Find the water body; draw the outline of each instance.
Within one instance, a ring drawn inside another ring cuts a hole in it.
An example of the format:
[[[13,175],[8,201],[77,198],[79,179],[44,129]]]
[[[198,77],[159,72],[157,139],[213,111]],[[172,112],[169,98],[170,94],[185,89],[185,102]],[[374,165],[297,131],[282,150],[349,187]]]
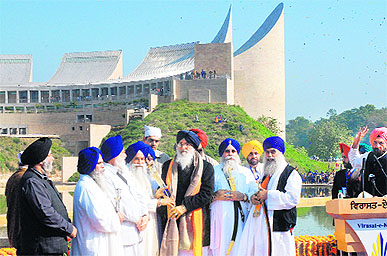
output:
[[[334,233],[333,218],[327,214],[325,210],[325,206],[316,206],[312,207],[303,207],[297,209],[297,222],[296,226],[294,230],[296,236],[303,235],[314,235],[325,236],[330,235]]]

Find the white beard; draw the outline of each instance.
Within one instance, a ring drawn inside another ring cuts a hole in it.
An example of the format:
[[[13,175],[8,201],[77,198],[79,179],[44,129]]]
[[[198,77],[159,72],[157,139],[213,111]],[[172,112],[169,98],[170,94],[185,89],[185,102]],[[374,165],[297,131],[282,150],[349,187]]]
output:
[[[53,170],[53,161],[47,161],[46,158],[43,162],[43,163],[42,167],[44,172],[47,176],[51,175],[51,174]]]
[[[152,196],[152,188],[151,183],[148,177],[147,172],[148,172],[147,168],[145,164],[134,164],[130,163],[128,169],[134,180],[133,184],[135,184],[135,185],[139,191],[147,192],[147,196],[153,197]]]
[[[176,162],[180,165],[183,170],[187,169],[188,168],[193,164],[193,160],[195,152],[196,151],[192,150],[181,153],[177,150],[176,158]]]
[[[106,192],[107,190],[106,191],[106,186],[103,174],[103,172],[100,172],[96,170],[93,170],[89,175],[97,184],[101,189],[102,191]]]
[[[116,167],[120,170],[118,170],[121,175],[124,173],[127,174],[129,171],[129,169],[127,165],[126,166],[126,162],[125,159],[121,159],[117,161],[116,162],[114,166],[115,167]]]
[[[221,164],[223,164],[223,171],[228,171],[229,169],[238,170],[241,161],[239,155],[237,156],[232,156],[222,157],[221,160]]]
[[[283,170],[279,169],[281,168],[287,163],[283,154],[279,154],[277,157],[273,158],[274,160],[269,162],[265,156],[263,160],[264,168],[264,176],[270,175],[269,176],[271,177],[278,171],[282,172]]]

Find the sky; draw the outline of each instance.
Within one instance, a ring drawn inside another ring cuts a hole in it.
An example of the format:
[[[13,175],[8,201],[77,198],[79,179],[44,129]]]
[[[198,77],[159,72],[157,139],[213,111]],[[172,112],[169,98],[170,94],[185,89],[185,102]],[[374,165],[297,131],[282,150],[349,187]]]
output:
[[[115,50],[123,50],[124,76],[134,70],[141,62],[150,48],[199,41],[203,43],[210,43],[222,25],[231,3],[233,11],[233,41],[235,50],[248,40],[281,1],[270,0],[260,1],[237,1],[189,0],[107,1],[87,0],[35,1],[0,0],[0,54],[33,54],[33,82],[47,82],[58,67],[64,53]],[[367,104],[373,104],[378,108],[387,107],[387,0],[284,0],[285,25],[286,119],[290,120],[300,116],[314,121],[326,116],[329,109],[335,109],[338,113]]]

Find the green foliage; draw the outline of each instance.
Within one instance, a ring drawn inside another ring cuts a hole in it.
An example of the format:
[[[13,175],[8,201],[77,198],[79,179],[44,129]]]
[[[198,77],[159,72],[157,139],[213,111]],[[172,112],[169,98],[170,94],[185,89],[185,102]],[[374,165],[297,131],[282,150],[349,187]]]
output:
[[[281,134],[283,132],[279,127],[278,122],[275,118],[269,117],[267,117],[263,115],[256,120],[263,125],[273,133],[277,135]]]
[[[16,171],[18,167],[18,160],[17,156],[18,152],[22,151],[31,143],[37,139],[33,138],[30,138],[0,137],[0,173],[12,172]],[[53,142],[51,150],[56,160],[54,162],[54,171],[58,171],[62,169],[62,164],[61,160],[63,156],[71,156],[70,152],[63,147],[63,143],[57,139],[53,139]]]
[[[7,209],[6,198],[4,195],[0,195],[0,214],[5,214],[7,213]]]
[[[218,151],[219,144],[225,139],[229,137],[233,138],[239,141],[242,145],[251,140],[255,139],[261,142],[266,138],[274,135],[271,131],[245,113],[245,111],[239,106],[233,106],[222,104],[213,104],[195,103],[184,101],[178,101],[173,103],[163,104],[158,105],[154,111],[143,120],[133,120],[124,128],[113,129],[107,137],[114,136],[118,134],[122,136],[125,148],[139,140],[142,140],[144,132],[144,125],[147,125],[159,127],[162,131],[163,136],[160,144],[159,149],[171,156],[175,155],[174,147],[176,140],[176,135],[179,130],[188,130],[194,128],[199,128],[206,132],[209,139],[208,145],[205,150],[207,155],[219,160]],[[304,152],[296,149],[287,143],[285,156],[292,165],[299,168],[299,171],[318,170],[327,170],[327,164],[310,160]],[[228,122],[215,123],[215,117],[221,114]],[[239,132],[239,124],[243,124],[243,133]],[[199,122],[195,122],[195,115],[199,116]],[[245,160],[241,153],[241,159]]]
[[[310,145],[310,143],[308,139],[313,129],[313,123],[309,120],[303,117],[297,117],[296,119],[292,120],[290,120],[286,126],[286,134],[287,142],[292,144],[296,147],[303,147],[307,150]]]
[[[310,155],[315,155],[323,159],[328,159],[331,157],[336,157],[340,156],[340,153],[338,145],[339,143],[343,143],[350,144],[352,137],[348,129],[342,125],[332,120],[328,119],[323,119],[318,123],[316,124],[309,138],[310,138],[311,144],[308,150]]]

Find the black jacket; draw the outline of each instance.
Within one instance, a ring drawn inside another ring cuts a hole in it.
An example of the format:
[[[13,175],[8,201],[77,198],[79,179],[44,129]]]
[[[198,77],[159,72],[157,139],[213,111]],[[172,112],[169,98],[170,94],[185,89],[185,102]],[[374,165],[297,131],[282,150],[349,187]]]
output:
[[[176,199],[176,205],[182,205],[182,204],[186,207],[188,212],[202,207],[204,228],[203,233],[203,241],[202,239],[203,246],[208,246],[210,242],[210,210],[209,205],[210,205],[212,196],[214,192],[214,170],[212,165],[208,161],[203,160],[204,163],[203,168],[203,172],[201,180],[201,187],[199,193],[193,196],[184,197],[186,191],[190,183],[190,177],[194,168],[193,164],[188,170],[183,171],[178,164],[178,183]],[[162,234],[164,230],[167,220],[167,211],[165,206],[157,209],[158,214],[161,218]],[[171,160],[169,160],[163,164],[162,169],[162,174],[161,176],[165,183],[166,177]]]
[[[21,203],[21,239],[20,246],[17,251],[17,255],[31,255],[54,254],[62,254],[68,251],[68,245],[66,237],[72,233],[73,227],[68,216],[67,211],[58,192],[52,182],[48,177],[31,168],[29,168],[22,177],[21,182],[20,205]]]

